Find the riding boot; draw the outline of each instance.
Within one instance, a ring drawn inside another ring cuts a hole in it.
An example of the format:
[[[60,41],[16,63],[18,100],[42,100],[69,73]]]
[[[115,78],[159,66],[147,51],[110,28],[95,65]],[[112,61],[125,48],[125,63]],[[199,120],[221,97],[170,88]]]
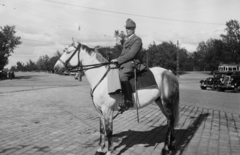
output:
[[[124,97],[123,102],[119,104],[120,109],[119,111],[123,112],[127,110],[131,107],[133,107],[134,103],[133,104],[132,93],[133,93],[131,85],[129,81],[122,81],[121,83],[122,87],[122,91],[124,95]]]

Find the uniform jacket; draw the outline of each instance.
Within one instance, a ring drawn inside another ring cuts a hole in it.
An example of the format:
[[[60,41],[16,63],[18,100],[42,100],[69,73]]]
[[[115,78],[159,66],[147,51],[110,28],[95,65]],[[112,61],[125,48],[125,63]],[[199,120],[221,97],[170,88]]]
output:
[[[120,66],[120,68],[131,68],[132,66],[131,61],[135,59],[140,51],[141,51],[142,46],[142,42],[141,38],[140,38],[134,34],[129,39],[124,42],[122,53],[120,55],[117,59],[118,63]]]

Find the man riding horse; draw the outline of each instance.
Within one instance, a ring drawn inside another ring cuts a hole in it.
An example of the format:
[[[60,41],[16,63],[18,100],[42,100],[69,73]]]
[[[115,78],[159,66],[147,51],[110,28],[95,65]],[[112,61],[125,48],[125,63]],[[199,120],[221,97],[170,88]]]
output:
[[[119,74],[122,87],[122,91],[124,95],[124,100],[123,102],[119,104],[120,110],[120,111],[124,111],[131,107],[133,107],[133,102],[132,95],[133,91],[129,81],[133,76],[134,75],[132,62],[137,56],[140,51],[141,51],[142,47],[142,42],[141,38],[136,35],[135,34],[136,24],[133,20],[129,19],[127,19],[126,24],[126,28],[127,38],[123,45],[123,49],[120,55],[117,59],[113,59],[112,62],[119,64],[120,68],[120,70]]]

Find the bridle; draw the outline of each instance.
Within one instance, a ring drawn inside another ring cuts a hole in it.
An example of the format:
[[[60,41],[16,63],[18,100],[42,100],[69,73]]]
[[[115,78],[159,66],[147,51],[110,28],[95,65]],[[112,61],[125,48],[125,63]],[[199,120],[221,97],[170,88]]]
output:
[[[75,50],[72,54],[65,62],[59,58],[59,60],[62,64],[63,62],[64,67],[69,71],[78,71],[83,72],[87,70],[100,67],[105,66],[107,65],[108,67],[107,71],[105,73],[100,80],[96,85],[91,91],[91,96],[93,99],[93,93],[97,87],[101,82],[107,75],[107,74],[110,70],[111,69],[110,64],[114,64],[111,62],[102,63],[96,64],[86,65],[82,65],[82,63],[80,61],[80,51],[81,45],[79,42],[77,47],[72,44],[72,45],[75,49]],[[69,63],[73,57],[78,51],[78,61],[77,65],[73,66]]]
[[[75,46],[73,45],[75,44],[71,45],[75,48],[75,50],[72,54],[65,62],[59,58],[59,60],[62,64],[63,62],[64,67],[69,71],[85,71],[91,69],[100,67],[108,65],[113,64],[112,62],[101,63],[97,64],[86,65],[82,65],[82,63],[80,61],[80,54],[81,42],[80,44],[79,42],[77,47]],[[69,63],[73,57],[78,51],[78,64],[74,66],[70,65],[70,63]]]
[[[59,58],[59,60],[62,64],[63,62],[64,67],[69,71],[70,71],[77,68],[81,66],[81,63],[79,59],[80,51],[81,44],[79,43],[77,47],[72,44],[72,45],[75,49],[75,50],[72,54],[65,62]],[[71,66],[69,62],[70,62],[72,58],[76,53],[77,51],[78,53],[78,64],[75,66]]]
[[[68,71],[78,71],[83,72],[87,70],[104,66],[108,66],[107,70],[99,81],[95,86],[93,89],[91,89],[90,93],[92,100],[94,106],[99,113],[100,114],[102,113],[101,110],[98,109],[94,103],[93,96],[93,94],[98,85],[100,84],[107,75],[110,70],[111,69],[115,69],[120,67],[115,63],[109,62],[96,64],[86,65],[82,65],[82,63],[80,61],[80,51],[81,45],[79,42],[77,48],[73,43],[72,45],[75,49],[75,50],[72,54],[65,62],[59,58],[59,60],[65,67]],[[78,53],[78,62],[76,66],[71,66],[69,62],[70,62],[73,57],[76,53],[77,51]],[[113,116],[113,120],[114,119],[120,114],[122,114],[121,110],[120,112],[119,110],[118,113]],[[115,67],[111,67],[110,64],[114,64],[117,66]]]

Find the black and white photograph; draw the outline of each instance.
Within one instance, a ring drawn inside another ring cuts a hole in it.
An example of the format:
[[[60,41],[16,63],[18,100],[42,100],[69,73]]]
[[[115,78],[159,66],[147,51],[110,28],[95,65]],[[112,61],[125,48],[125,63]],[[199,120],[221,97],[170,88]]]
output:
[[[240,1],[234,0],[107,0],[0,0],[0,155],[240,155],[240,150]]]

